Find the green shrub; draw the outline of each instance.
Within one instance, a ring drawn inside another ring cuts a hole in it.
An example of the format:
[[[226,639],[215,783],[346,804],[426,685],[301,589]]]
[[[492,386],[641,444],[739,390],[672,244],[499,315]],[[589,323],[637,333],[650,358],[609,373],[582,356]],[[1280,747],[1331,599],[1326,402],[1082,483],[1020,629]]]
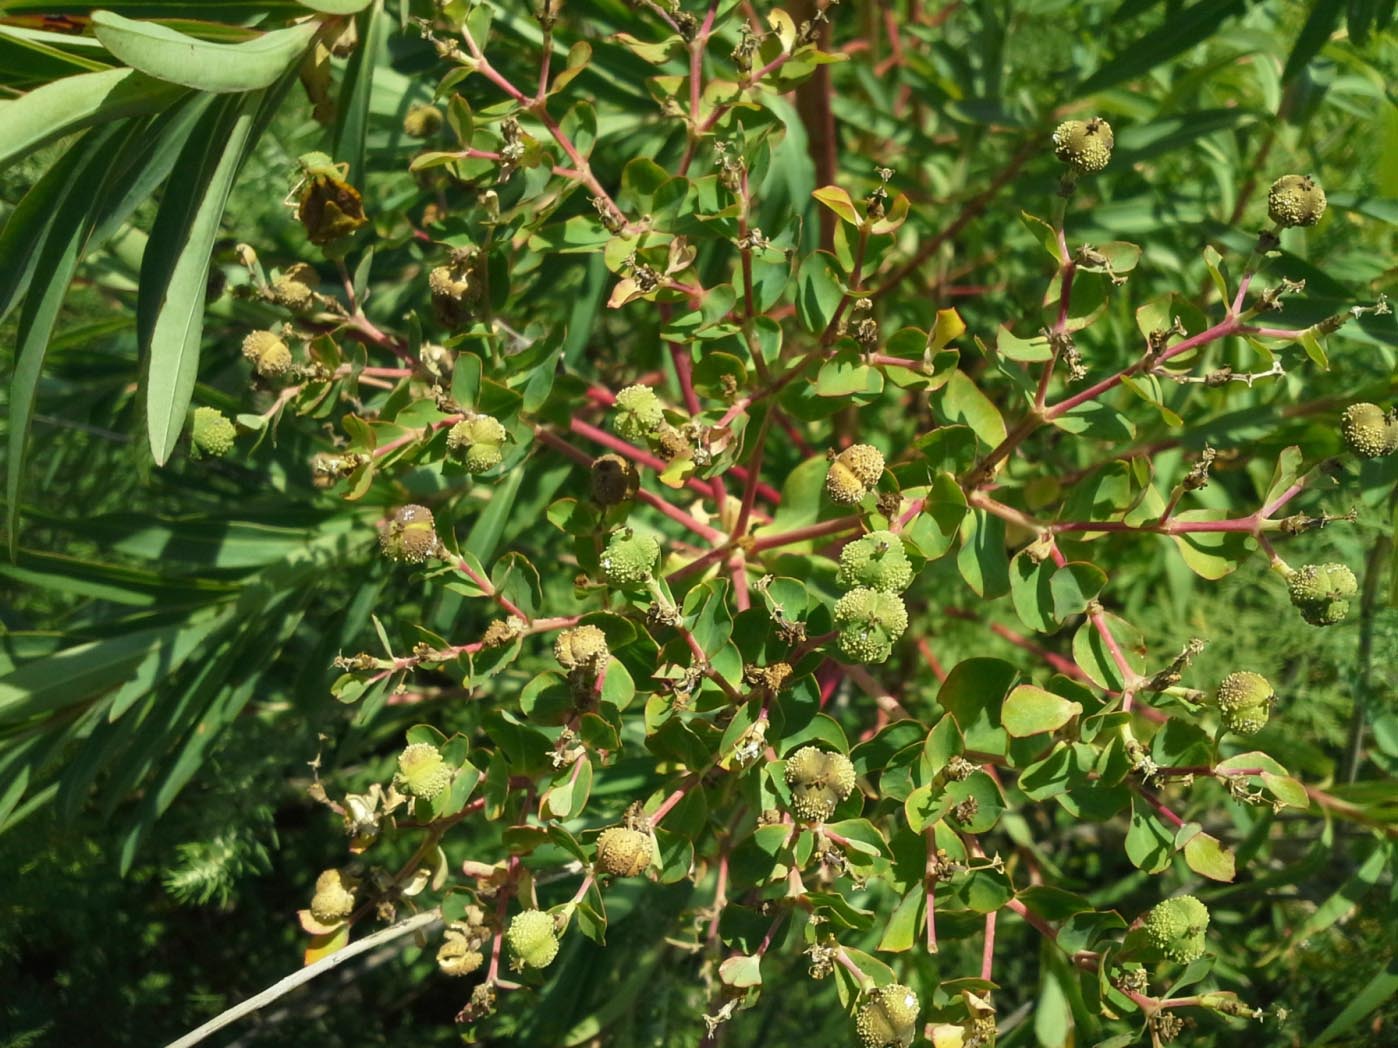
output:
[[[153,839],[170,896],[187,904],[225,903],[283,853],[277,875],[305,909],[268,928],[258,981],[273,981],[293,927],[309,964],[355,948],[385,921],[390,942],[427,929],[399,978],[454,997],[422,1036],[532,1043],[692,1043],[727,1028],[737,1043],[1014,1044],[1166,1042],[1194,1021],[1206,1037],[1338,1036],[1394,1015],[1382,934],[1368,936],[1366,981],[1329,1011],[1308,1003],[1297,961],[1391,875],[1398,720],[1381,668],[1396,644],[1388,537],[1395,501],[1395,330],[1388,305],[1392,202],[1366,181],[1363,103],[1387,99],[1364,77],[1334,109],[1300,100],[1337,14],[1250,11],[1255,79],[1199,3],[1127,39],[1098,7],[1031,3],[1006,24],[985,4],[879,24],[880,5],[806,5],[752,22],[748,5],[383,3],[236,4],[223,26],[92,16],[87,45],[110,69],[58,47],[61,78],[36,63],[47,37],[19,34],[34,74],[0,108],[0,165],[58,142],[0,232],[0,313],[17,312],[7,463],[10,575],[35,587],[15,608],[0,673],[0,821],[97,822],[124,873]],[[190,782],[220,798],[292,782],[296,844],[277,849],[266,810],[199,821]],[[98,447],[38,436],[45,374]],[[76,272],[118,306],[119,324],[64,293]],[[1373,11],[1326,53],[1359,65]],[[170,808],[192,834],[175,849],[155,829]],[[329,1016],[321,1030],[360,1033],[366,1017]],[[101,397],[81,384],[103,348]],[[1291,992],[1266,970],[1288,962]]]

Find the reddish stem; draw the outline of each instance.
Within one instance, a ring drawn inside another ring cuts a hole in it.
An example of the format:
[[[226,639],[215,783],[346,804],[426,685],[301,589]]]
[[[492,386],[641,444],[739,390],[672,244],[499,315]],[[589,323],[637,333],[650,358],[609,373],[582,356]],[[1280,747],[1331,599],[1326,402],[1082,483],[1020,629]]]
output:
[[[725,537],[721,532],[698,520],[688,513],[644,488],[637,491],[637,499],[657,510],[696,534],[712,542],[722,541]],[[592,457],[574,447],[553,432],[542,427],[536,427],[535,432],[539,440],[582,465],[591,467]]]
[[[648,816],[652,826],[658,825],[680,800],[701,781],[695,775],[685,784],[673,791],[657,809]]]
[[[847,516],[768,535],[758,536],[750,546],[754,553],[804,542],[857,529],[862,526],[862,516]]]
[[[462,558],[454,564],[455,569],[468,577],[490,597],[494,599],[506,612],[529,624],[531,618],[521,609],[498,591],[489,580],[478,573]]]
[[[992,978],[997,917],[999,911],[993,910],[985,915],[985,937],[983,949],[981,972],[981,980],[989,982]]]
[[[1161,817],[1177,828],[1185,826],[1185,820],[1168,807],[1157,797],[1147,789],[1137,786],[1136,791]]]
[[[1160,363],[1226,336],[1237,333],[1241,326],[1237,317],[1230,314],[1216,324],[1153,357],[1143,357],[1122,370],[1067,398],[1045,409],[1044,415],[1045,421],[1052,421],[1082,404],[1095,399],[1103,393],[1117,386],[1126,378],[1140,371],[1150,363]]]
[[[738,519],[732,531],[733,537],[738,537],[746,534],[756,497],[766,438],[775,410],[768,409],[759,427],[753,452],[746,465],[748,476],[744,488]]]
[[[926,857],[924,883],[926,917],[925,940],[927,951],[934,954],[939,952],[935,921],[935,887],[938,880],[936,873],[938,866],[938,861],[934,829],[929,825],[923,832],[926,850]]]

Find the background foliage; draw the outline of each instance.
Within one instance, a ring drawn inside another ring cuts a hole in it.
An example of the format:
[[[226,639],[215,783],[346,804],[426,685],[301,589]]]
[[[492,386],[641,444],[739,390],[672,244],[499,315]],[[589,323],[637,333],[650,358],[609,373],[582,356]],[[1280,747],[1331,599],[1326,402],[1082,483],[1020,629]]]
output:
[[[407,731],[422,722],[470,738],[492,817],[456,822],[441,842],[454,881],[461,863],[525,854],[544,906],[566,902],[582,876],[558,843],[503,832],[532,808],[489,763],[529,683],[554,667],[547,638],[531,636],[497,656],[468,649],[501,613],[477,578],[392,565],[378,554],[375,525],[393,506],[428,503],[449,546],[534,615],[574,616],[603,606],[574,576],[597,567],[587,473],[558,443],[595,455],[609,429],[602,393],[646,378],[679,417],[686,395],[670,344],[699,360],[693,383],[712,426],[740,391],[761,389],[752,344],[771,368],[823,348],[780,400],[793,428],[771,432],[760,409],[685,489],[646,469],[643,489],[729,531],[708,481],[762,447],[761,477],[782,493],[769,534],[842,518],[821,495],[825,451],[859,439],[918,460],[896,478],[906,492],[969,469],[1020,416],[1046,354],[1028,342],[1056,316],[1052,214],[1060,174],[1047,135],[1061,118],[1104,115],[1117,132],[1113,163],[1068,203],[1070,243],[1136,242],[1145,250],[1123,286],[1079,278],[1071,315],[1094,320],[1076,339],[1091,383],[1135,359],[1143,305],[1198,332],[1237,287],[1275,174],[1312,172],[1330,194],[1322,225],[1286,235],[1256,287],[1306,280],[1266,322],[1296,330],[1392,291],[1398,160],[1391,3],[1051,1],[831,6],[816,57],[789,38],[811,9],[775,23],[757,63],[791,52],[741,106],[728,93],[743,21],[767,32],[764,6],[718,3],[699,75],[719,134],[688,137],[690,53],[670,22],[704,24],[709,8],[571,0],[547,34],[527,4],[311,2],[89,5],[0,0],[0,307],[6,368],[6,598],[0,606],[0,852],[9,887],[0,908],[1,1044],[153,1044],[180,1034],[294,969],[308,944],[295,919],[320,871],[347,859],[339,819],[314,799],[317,777],[334,799],[390,780]],[[1209,958],[1151,985],[1162,996],[1220,988],[1267,1012],[1265,1025],[1194,1009],[1186,1043],[1383,1044],[1398,1018],[1391,844],[1398,830],[1393,458],[1316,473],[1295,511],[1356,516],[1278,543],[1289,563],[1349,563],[1365,587],[1349,620],[1325,631],[1301,623],[1265,555],[1239,544],[1200,552],[1158,535],[1108,534],[1064,548],[1105,571],[1104,606],[1146,638],[1152,674],[1195,636],[1210,641],[1184,680],[1206,691],[1233,668],[1265,672],[1282,700],[1256,745],[1313,791],[1304,810],[1238,805],[1209,777],[1164,791],[1170,805],[1236,850],[1238,877],[1211,883],[1171,848],[1141,861],[1127,816],[1091,821],[1010,788],[1007,816],[980,843],[1005,857],[1020,890],[1036,875],[1128,923],[1165,895],[1194,890],[1213,910]],[[1166,497],[1207,446],[1219,450],[1211,484],[1181,505],[1237,517],[1256,509],[1291,446],[1312,466],[1339,454],[1338,411],[1353,400],[1394,403],[1393,317],[1363,315],[1307,357],[1294,342],[1216,341],[1188,369],[1285,373],[1226,385],[1145,383],[1073,432],[1030,434],[1005,467],[994,496],[1037,518],[1127,520],[1130,498]],[[697,1044],[724,998],[720,962],[757,950],[761,868],[715,921],[716,851],[745,836],[772,791],[753,770],[739,800],[707,780],[713,822],[686,800],[664,828],[660,871],[605,887],[606,948],[572,928],[539,985],[506,995],[473,1035],[506,1044]],[[820,729],[855,744],[890,717],[889,693],[927,729],[938,719],[939,678],[961,665],[988,689],[1002,666],[1076,696],[1044,653],[1104,674],[1081,603],[1062,611],[1010,579],[1034,533],[963,500],[948,527],[918,531],[927,562],[907,596],[914,624],[888,663],[862,671],[808,655],[794,693],[831,686]],[[228,1043],[458,1043],[468,986],[435,972],[436,936],[359,958],[234,1028]],[[612,601],[618,688],[637,687],[617,752],[588,763],[591,797],[556,823],[586,846],[634,800],[655,811],[717,734],[660,730],[656,661],[687,662],[684,640],[643,620],[646,601]],[[1107,1021],[1063,954],[1012,913],[1001,912],[993,973],[1001,1045],[1133,1043],[1140,1020]],[[881,858],[871,878],[830,878],[825,910],[857,909],[840,941],[887,964],[953,1019],[959,987],[980,988],[984,916],[939,897],[941,952],[878,950],[904,883]],[[833,980],[810,980],[803,919],[792,918],[761,954],[761,985],[715,1036],[733,1045],[853,1038]],[[856,208],[883,183],[908,216],[870,246],[863,277],[886,355],[895,333],[961,320],[953,355],[874,365],[835,332],[859,241],[827,186],[843,187]],[[418,362],[425,343],[456,353],[450,396],[508,420],[504,465],[477,479],[444,462],[443,413]],[[322,252],[282,202],[311,150],[346,164],[371,221],[357,239]],[[466,16],[498,76],[533,92],[542,52],[551,54],[549,119],[587,154],[592,188],[535,112],[505,131],[512,104],[488,75],[462,75],[413,21],[428,17],[443,42]],[[609,233],[589,199],[597,188],[666,235],[640,244],[643,260],[664,270],[670,234],[699,247],[678,281],[708,290],[701,305],[674,287],[616,306],[633,244]],[[246,332],[290,321],[332,378],[258,384],[238,348]],[[775,246],[755,254],[759,308],[745,310],[718,139],[747,165],[755,227]],[[432,309],[426,272],[465,246],[480,247],[487,292],[455,332]],[[808,584],[812,637],[837,593],[830,547],[808,542],[765,558],[764,571]],[[191,402],[237,415],[242,433],[231,457],[196,458],[183,431]],[[330,307],[292,315],[258,292],[258,279],[311,261]],[[727,648],[738,591],[694,574],[683,607]],[[391,871],[416,864],[420,834],[387,833],[365,860]],[[369,461],[330,491],[314,483],[312,456],[361,451]],[[633,511],[682,563],[691,536],[653,505]],[[435,97],[448,121],[427,143],[403,132],[408,110]],[[188,57],[150,19],[217,46]],[[745,629],[774,657],[768,616],[749,612]],[[394,673],[335,664],[358,651],[389,660]],[[901,806],[869,797],[863,813],[885,827]],[[701,714],[726,705],[714,682],[696,692]],[[925,442],[963,422],[981,442]],[[1217,292],[1204,249],[1219,251],[1227,292]],[[542,762],[527,773],[542,791],[559,784]],[[414,656],[417,644],[454,648],[450,660]],[[502,179],[501,154],[518,143],[519,169]]]

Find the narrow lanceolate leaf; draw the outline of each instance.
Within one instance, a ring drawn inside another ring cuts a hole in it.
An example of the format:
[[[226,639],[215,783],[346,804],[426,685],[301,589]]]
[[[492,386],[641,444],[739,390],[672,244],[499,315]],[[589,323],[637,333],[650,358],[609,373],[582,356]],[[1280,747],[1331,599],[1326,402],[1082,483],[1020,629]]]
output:
[[[303,6],[323,13],[336,14],[354,14],[368,6],[371,0],[297,0]]]
[[[1150,70],[1214,35],[1225,20],[1242,12],[1245,6],[1242,0],[1197,0],[1192,6],[1175,12],[1158,28],[1135,39],[1122,51],[1106,61],[1073,91],[1073,98],[1085,97],[1126,80],[1143,76]]]
[[[0,86],[20,92],[41,86],[68,76],[111,68],[112,63],[95,40],[68,34],[60,34],[13,24],[0,25]]]
[[[0,271],[0,322],[23,299],[34,274],[39,256],[52,230],[69,228],[97,217],[86,250],[96,250],[126,223],[134,211],[166,179],[193,125],[212,98],[206,95],[191,95],[149,124],[147,129],[135,137],[139,150],[129,150],[132,165],[124,169],[106,152],[109,167],[119,174],[108,197],[82,207],[66,206],[77,172],[90,154],[109,149],[97,135],[78,141],[35,183],[14,208],[0,233],[0,257],[7,263]]]
[[[344,77],[332,147],[334,159],[350,164],[350,180],[357,187],[364,187],[365,141],[375,71],[379,64],[378,55],[386,29],[386,20],[379,5],[375,4],[358,19],[360,45],[348,63]]]
[[[1398,992],[1398,960],[1390,960],[1384,968],[1375,973],[1359,992],[1348,1000],[1344,1009],[1321,1033],[1314,1044],[1322,1045],[1349,1031]]]
[[[134,134],[134,127],[102,129],[77,152],[77,162],[69,169],[72,180],[64,192],[54,198],[55,207],[70,210],[63,221],[44,226],[42,247],[32,255],[32,265],[21,255],[19,265],[43,276],[44,284],[27,296],[19,318],[14,370],[10,382],[6,488],[7,524],[11,555],[17,544],[17,521],[23,457],[31,423],[36,392],[44,357],[60,308],[91,228],[84,216],[93,201],[100,199],[112,162],[112,153],[119,150],[124,137]]]
[[[11,419],[6,467],[6,521],[12,555],[16,544],[22,472],[31,414],[44,356],[53,332],[53,324],[76,265],[123,226],[134,211],[168,175],[183,144],[211,96],[193,96],[167,114],[153,120],[132,122],[123,130],[101,128],[75,144],[23,198],[0,233],[0,257],[8,263],[0,275],[0,320],[23,298],[36,274],[45,282],[32,296],[21,324],[10,390]]]
[[[165,108],[182,93],[181,89],[131,69],[112,69],[66,77],[33,90],[14,100],[0,102],[0,168],[39,147],[82,128],[134,115],[155,112]]]
[[[147,354],[146,395],[148,437],[156,463],[163,465],[173,451],[183,425],[196,381],[210,259],[225,205],[255,122],[262,95],[258,93],[226,102],[210,111],[190,139],[177,164],[184,174],[172,182],[158,214],[142,266],[138,315],[143,347]]]
[[[56,228],[71,224],[61,220],[70,217],[61,207],[74,182],[91,156],[100,151],[97,136],[89,136],[75,142],[25,194],[10,213],[0,233],[0,257],[6,261],[0,269],[0,323],[25,296],[45,243]]]
[[[212,43],[161,25],[129,19],[109,11],[97,11],[92,17],[95,33],[104,46],[120,60],[153,78],[202,91],[231,93],[253,91],[271,86],[304,52],[321,26],[314,21],[266,33],[256,39],[236,44]]]

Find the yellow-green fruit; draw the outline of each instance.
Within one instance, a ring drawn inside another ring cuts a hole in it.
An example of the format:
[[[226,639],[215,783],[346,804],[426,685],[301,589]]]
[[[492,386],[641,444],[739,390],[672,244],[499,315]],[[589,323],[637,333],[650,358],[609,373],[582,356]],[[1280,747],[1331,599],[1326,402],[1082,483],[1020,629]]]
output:
[[[862,586],[894,593],[903,591],[911,582],[913,573],[903,542],[897,534],[887,531],[876,531],[846,545],[840,554],[838,580],[841,587],[850,588]]]
[[[850,469],[837,460],[831,463],[827,474],[825,486],[826,491],[832,502],[842,505],[849,505],[859,502],[868,491]]]
[[[845,594],[835,605],[834,616],[838,644],[842,653],[851,660],[864,663],[881,663],[891,654],[893,644],[906,630],[908,623],[906,607],[898,595],[865,587],[858,587]]]
[[[518,914],[511,920],[506,937],[513,954],[524,966],[534,968],[545,968],[555,957],[559,948],[559,942],[554,930],[554,919],[547,913],[537,910],[527,910]]]
[[[1345,564],[1328,563],[1317,565],[1306,565],[1289,576],[1288,585],[1291,602],[1299,609],[1304,620],[1313,625],[1322,626],[1333,625],[1343,621],[1349,610],[1349,599],[1358,593],[1358,583],[1353,573]]]
[[[444,120],[442,111],[433,105],[419,104],[411,107],[405,115],[402,126],[404,133],[410,137],[423,139],[430,137],[440,131]]]
[[[633,442],[643,442],[664,424],[663,406],[652,389],[643,385],[632,385],[621,390],[616,396],[614,408],[613,426],[620,435]]]
[[[820,822],[829,818],[840,802],[850,795],[855,785],[855,773],[851,761],[841,753],[823,751],[813,745],[801,748],[786,759],[785,780],[792,793],[792,811],[798,818],[808,822]]]
[[[640,875],[649,867],[653,853],[653,843],[650,835],[641,831],[620,826],[615,826],[604,830],[597,840],[596,855],[596,866],[602,871],[615,877],[627,877]]]
[[[883,473],[885,462],[882,453],[875,447],[865,444],[855,444],[844,450],[831,462],[826,481],[826,491],[832,501],[841,504],[850,504],[860,501],[868,491],[877,484]]]
[[[430,801],[441,793],[451,784],[455,770],[447,763],[438,749],[429,743],[415,743],[409,745],[398,757],[398,771],[394,782],[404,794]]]
[[[467,471],[473,474],[484,472],[499,465],[502,459],[501,448],[507,437],[507,432],[502,424],[493,417],[481,415],[456,422],[449,431],[447,439],[448,450],[454,454],[460,455]]]
[[[467,472],[473,475],[484,473],[499,466],[503,458],[502,453],[499,446],[487,445],[474,445],[467,449],[463,460],[463,464]]]
[[[1389,421],[1381,407],[1371,403],[1361,402],[1349,406],[1341,416],[1341,433],[1346,443],[1355,454],[1366,459],[1385,456],[1393,452],[1398,445],[1398,425]]]
[[[1114,143],[1114,137],[1110,125],[1102,118],[1093,118],[1087,121],[1067,121],[1060,124],[1053,133],[1053,143],[1056,157],[1079,173],[1094,173],[1106,167],[1110,159]]]
[[[1182,963],[1190,963],[1202,955],[1205,949],[1205,936],[1210,917],[1206,906],[1193,896],[1184,895],[1162,901],[1146,915],[1142,927],[1149,941],[1169,959]]]
[[[1327,206],[1326,196],[1321,186],[1308,176],[1290,174],[1277,179],[1271,186],[1268,196],[1268,216],[1277,224],[1284,227],[1313,226],[1320,220]]]
[[[203,406],[195,409],[191,429],[191,440],[194,447],[203,455],[218,457],[227,454],[234,446],[236,431],[234,424],[215,408]]]
[[[1237,734],[1253,735],[1267,724],[1275,694],[1269,682],[1259,674],[1248,671],[1236,671],[1225,676],[1218,686],[1215,695],[1215,701],[1219,709],[1224,726]]]
[[[859,1008],[856,1020],[856,1029],[864,1048],[906,1048],[917,1039],[920,1002],[915,992],[905,985],[893,984],[869,990]]]
[[[554,649],[555,658],[564,669],[571,671],[583,669],[596,673],[605,665],[610,656],[606,635],[598,626],[585,624],[561,632],[555,640]]]
[[[303,262],[297,262],[271,282],[269,289],[272,299],[279,304],[288,308],[298,310],[307,308],[313,303],[315,290],[319,285],[319,277],[313,266]]]
[[[391,560],[409,563],[422,563],[437,552],[439,547],[432,513],[425,507],[418,505],[408,505],[395,510],[389,519],[380,524],[379,539],[381,551]]]
[[[359,885],[358,880],[338,869],[327,869],[320,874],[316,881],[315,890],[309,909],[313,918],[322,924],[334,924],[347,918],[355,908],[355,893]]]
[[[660,553],[659,543],[653,536],[636,533],[627,527],[613,533],[600,559],[600,565],[603,577],[610,585],[622,587],[634,585],[651,578]]]
[[[264,377],[275,377],[283,375],[292,368],[292,355],[289,349],[276,333],[266,330],[250,332],[242,342],[242,353],[252,364],[258,375]]]
[[[603,506],[612,506],[633,499],[639,487],[639,475],[634,465],[617,454],[607,453],[595,459],[591,468],[591,487],[593,500]]]

